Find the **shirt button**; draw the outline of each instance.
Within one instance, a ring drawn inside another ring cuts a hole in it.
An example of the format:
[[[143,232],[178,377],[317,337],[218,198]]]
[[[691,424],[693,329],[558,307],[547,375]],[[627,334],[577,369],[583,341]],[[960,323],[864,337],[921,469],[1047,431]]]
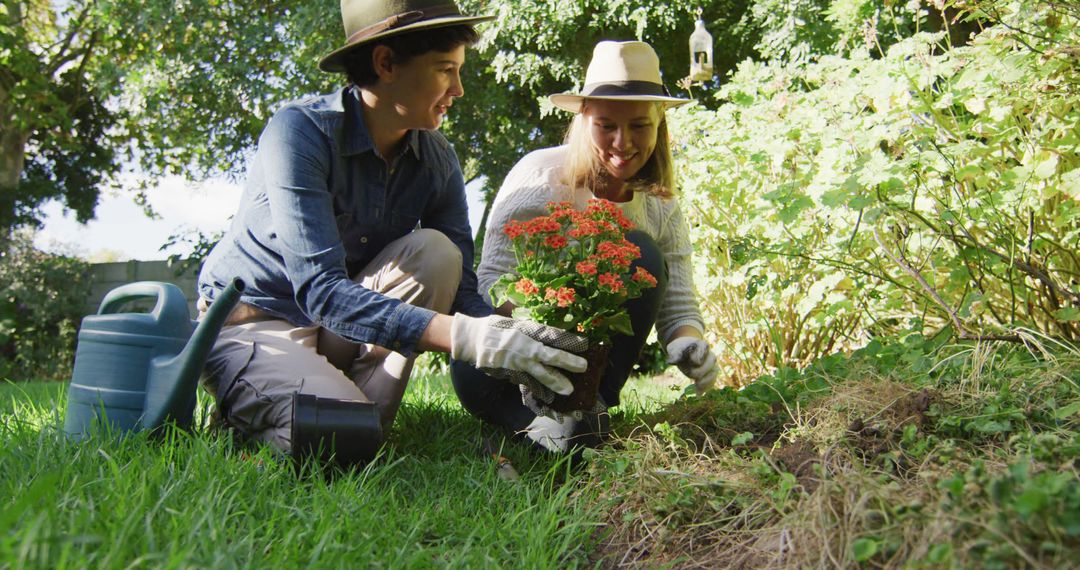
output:
[[[368,238],[366,236],[362,236],[360,239],[360,243],[366,243],[368,242]]]

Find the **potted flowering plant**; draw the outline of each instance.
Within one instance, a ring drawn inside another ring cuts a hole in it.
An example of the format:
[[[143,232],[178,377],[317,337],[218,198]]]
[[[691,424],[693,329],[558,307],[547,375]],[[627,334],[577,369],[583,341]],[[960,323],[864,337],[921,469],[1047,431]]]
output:
[[[512,221],[503,226],[503,232],[512,240],[516,263],[515,271],[501,277],[490,291],[496,307],[508,301],[515,305],[513,317],[527,318],[546,325],[583,334],[589,341],[588,368],[585,373],[570,376],[575,388],[570,396],[557,396],[549,405],[555,411],[564,412],[593,409],[613,334],[633,335],[631,322],[624,305],[627,300],[639,297],[646,288],[656,287],[656,278],[640,266],[631,271],[631,263],[641,255],[638,247],[625,239],[625,233],[634,227],[613,202],[592,198],[584,210],[575,210],[569,202],[552,202],[546,205],[550,214],[523,221]]]

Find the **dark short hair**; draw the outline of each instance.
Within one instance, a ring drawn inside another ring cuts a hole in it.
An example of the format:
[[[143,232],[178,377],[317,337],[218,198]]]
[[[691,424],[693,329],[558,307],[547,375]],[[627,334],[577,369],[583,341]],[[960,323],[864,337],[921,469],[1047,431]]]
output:
[[[359,87],[373,85],[378,79],[372,64],[372,52],[377,45],[385,45],[392,50],[395,65],[404,65],[416,57],[432,51],[441,52],[448,52],[462,45],[469,46],[475,45],[479,40],[479,35],[470,24],[458,25],[425,29],[393,36],[358,47],[346,56],[343,63],[349,81]]]

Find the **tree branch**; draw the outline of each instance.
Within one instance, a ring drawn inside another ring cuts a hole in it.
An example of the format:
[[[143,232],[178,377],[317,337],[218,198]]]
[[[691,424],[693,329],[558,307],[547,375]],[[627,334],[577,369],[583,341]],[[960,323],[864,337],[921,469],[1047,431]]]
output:
[[[84,49],[73,50],[70,54],[65,55],[78,35],[82,32],[83,25],[89,11],[95,3],[91,1],[85,5],[80,13],[74,18],[72,18],[67,35],[58,43],[59,47],[56,51],[55,58],[50,64],[46,66],[46,75],[50,76],[58,70],[65,64],[83,55],[88,50]]]
[[[958,227],[970,243],[968,244],[988,253],[1008,263],[1044,284],[1052,292],[1063,295],[1073,300],[1074,303],[1080,303],[1080,293],[1074,292],[1057,284],[1049,273],[1033,263],[1028,263],[1002,253],[989,246],[983,245],[961,224],[951,224]]]
[[[978,335],[969,333],[954,309],[946,303],[933,287],[925,279],[922,275],[908,264],[902,257],[902,253],[898,256],[894,254],[881,238],[879,230],[875,226],[873,233],[876,242],[887,257],[899,266],[920,285],[926,294],[941,308],[945,311],[961,339],[968,340],[991,340],[1023,343],[1022,339],[1016,335]]]
[[[85,76],[84,70],[91,56],[99,35],[99,33],[96,29],[92,34],[86,45],[82,55],[82,60],[79,64],[79,67],[75,76],[75,93],[81,93],[81,84]]]

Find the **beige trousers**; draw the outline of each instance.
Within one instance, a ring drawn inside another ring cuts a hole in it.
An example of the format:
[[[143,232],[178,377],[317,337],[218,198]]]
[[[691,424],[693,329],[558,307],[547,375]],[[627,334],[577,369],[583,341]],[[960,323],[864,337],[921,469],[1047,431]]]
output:
[[[392,424],[404,394],[415,358],[409,358],[380,346],[350,342],[319,326],[297,327],[284,320],[272,318],[247,305],[239,305],[223,328],[204,367],[203,385],[215,397],[222,417],[233,427],[254,440],[268,442],[283,451],[289,452],[293,393],[305,393],[328,398],[370,401],[377,405],[384,430]],[[448,313],[461,278],[462,259],[460,250],[441,232],[421,228],[391,243],[353,279],[370,290],[442,313]]]

